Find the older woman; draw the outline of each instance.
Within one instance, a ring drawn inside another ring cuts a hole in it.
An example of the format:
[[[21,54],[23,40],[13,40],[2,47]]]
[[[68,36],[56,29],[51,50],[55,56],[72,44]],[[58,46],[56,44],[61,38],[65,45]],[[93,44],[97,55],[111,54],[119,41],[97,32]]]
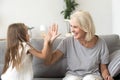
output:
[[[113,79],[110,75],[108,70],[107,65],[109,61],[109,54],[108,49],[104,40],[95,34],[95,29],[94,24],[92,20],[91,15],[86,11],[78,11],[73,14],[72,14],[70,19],[71,31],[73,34],[73,36],[65,38],[59,45],[56,50],[47,56],[46,61],[47,64],[52,64],[56,62],[58,60],[64,55],[68,56],[67,57],[67,64],[68,64],[66,76],[62,79],[65,80],[104,80],[113,80]],[[51,31],[58,33],[57,32],[57,25],[53,25]]]

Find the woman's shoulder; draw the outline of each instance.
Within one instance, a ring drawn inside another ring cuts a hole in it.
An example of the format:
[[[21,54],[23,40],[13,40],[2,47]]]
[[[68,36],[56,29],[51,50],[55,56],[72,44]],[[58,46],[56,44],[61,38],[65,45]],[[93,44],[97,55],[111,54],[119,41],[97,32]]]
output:
[[[72,36],[68,36],[70,37],[64,37],[63,40],[65,42],[73,42],[74,41],[74,37]]]
[[[70,37],[64,37],[63,41],[64,40],[73,40],[75,38],[72,36],[68,36]]]
[[[98,36],[98,42],[101,44],[106,44],[106,42],[102,37]]]
[[[105,41],[102,37],[98,36],[98,38],[100,41],[105,42]]]

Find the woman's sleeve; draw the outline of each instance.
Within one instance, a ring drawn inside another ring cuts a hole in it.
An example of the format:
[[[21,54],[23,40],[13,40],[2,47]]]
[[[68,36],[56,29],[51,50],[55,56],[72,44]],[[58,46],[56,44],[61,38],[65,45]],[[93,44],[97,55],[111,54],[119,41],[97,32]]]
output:
[[[101,52],[101,64],[108,64],[109,62],[109,51],[105,41],[103,39],[102,43]]]
[[[64,39],[63,39],[58,46],[56,50],[58,50],[62,52],[64,55],[66,52],[66,48],[67,48],[66,44],[66,40]]]

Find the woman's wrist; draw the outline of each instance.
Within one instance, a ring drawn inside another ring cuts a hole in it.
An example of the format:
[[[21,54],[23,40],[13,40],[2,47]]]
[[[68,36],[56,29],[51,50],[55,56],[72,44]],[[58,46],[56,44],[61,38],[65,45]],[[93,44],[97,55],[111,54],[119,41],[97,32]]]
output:
[[[51,47],[52,45],[53,44],[49,41],[45,41],[44,44],[44,46],[47,46]]]
[[[113,77],[112,79],[111,75],[108,74],[108,75],[103,76],[104,80],[113,80]]]
[[[109,79],[107,78],[111,76],[110,75],[106,75],[106,79]]]
[[[109,74],[104,72],[102,75],[105,80],[111,75]]]
[[[106,78],[106,80],[114,80],[112,76],[111,75],[107,75]]]

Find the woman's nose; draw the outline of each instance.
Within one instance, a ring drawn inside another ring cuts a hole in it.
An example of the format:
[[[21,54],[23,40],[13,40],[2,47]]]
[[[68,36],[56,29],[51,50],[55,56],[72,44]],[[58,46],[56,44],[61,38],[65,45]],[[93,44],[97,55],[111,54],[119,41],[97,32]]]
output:
[[[74,30],[75,29],[71,28],[71,32],[74,32]]]

